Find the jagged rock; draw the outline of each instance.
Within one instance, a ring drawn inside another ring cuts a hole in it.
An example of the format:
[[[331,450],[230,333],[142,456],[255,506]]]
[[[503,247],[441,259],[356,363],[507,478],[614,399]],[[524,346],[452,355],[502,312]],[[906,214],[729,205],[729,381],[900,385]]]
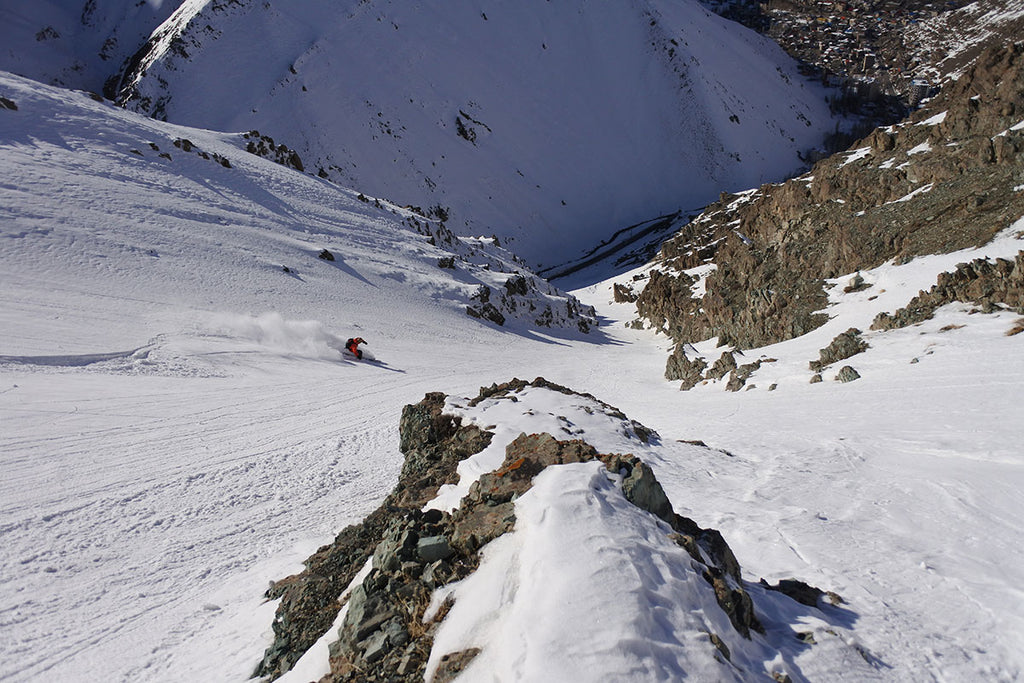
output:
[[[669,380],[682,380],[680,390],[688,390],[694,387],[703,379],[702,374],[707,367],[707,363],[704,358],[698,357],[691,360],[686,355],[683,344],[678,344],[666,363],[665,377]]]
[[[480,306],[467,306],[467,314],[475,318],[488,320],[499,326],[503,326],[505,322],[505,318],[497,308],[493,304],[488,302]]]
[[[488,320],[500,326],[504,326],[505,318],[495,305],[490,301],[492,290],[488,285],[480,285],[477,291],[471,298],[480,304],[467,306],[467,314],[475,318]]]
[[[811,377],[810,382],[811,384],[820,383],[823,381],[823,377],[822,377],[821,373],[816,373]]]
[[[543,388],[567,395],[579,396],[588,399],[601,407],[607,415],[627,423],[634,436],[644,443],[656,443],[659,439],[657,432],[628,417],[621,411],[588,393],[574,391],[568,388],[549,381],[541,376],[530,382],[517,378],[501,384],[493,384],[489,387],[481,387],[479,395],[469,401],[469,406],[474,407],[487,398],[500,397],[515,401],[515,394],[529,387]]]
[[[440,579],[438,559],[433,560],[427,581],[423,580],[428,559],[419,552],[422,545],[417,539],[439,539],[453,532],[450,515],[423,513],[415,509],[392,519],[384,538],[374,551],[373,569],[359,586],[353,589],[346,614],[338,633],[338,638],[330,647],[332,673],[326,680],[337,681],[371,680],[364,677],[368,667],[379,666],[384,671],[396,670],[399,666],[406,672],[402,680],[422,679],[422,670],[429,652],[430,640],[423,622],[423,615],[429,603],[430,592]],[[463,577],[476,566],[475,559],[466,555],[454,557],[449,547],[446,580]],[[426,545],[437,548],[436,540]]]
[[[737,368],[737,364],[733,353],[726,351],[720,357],[711,367],[705,375],[705,379],[711,379],[718,380]]]
[[[335,257],[332,252],[325,248],[317,255],[319,259],[331,262],[335,261]]]
[[[352,576],[372,556],[372,567],[363,581],[352,589],[337,640],[329,646],[331,671],[320,682],[422,681],[435,630],[452,603],[443,604],[432,620],[423,620],[434,588],[464,578],[478,566],[478,550],[489,541],[515,528],[515,500],[531,487],[534,477],[547,466],[596,460],[621,478],[624,498],[671,526],[673,540],[690,554],[685,566],[701,572],[736,631],[749,639],[751,631],[764,632],[742,580],[739,563],[719,532],[701,528],[692,520],[676,513],[651,468],[632,454],[602,454],[582,440],[559,440],[549,434],[522,434],[506,447],[504,460],[498,470],[482,475],[452,514],[436,510],[421,511],[425,501],[436,493],[438,482],[453,480],[456,462],[489,444],[491,435],[444,413],[445,395],[433,393],[403,410],[400,443],[406,458],[398,486],[365,524],[350,528],[338,536],[342,547],[326,546],[307,562],[307,571],[280,584],[317,583],[324,587],[320,594],[333,600],[331,620],[340,606],[336,599],[348,581],[332,575]],[[281,609],[274,629],[278,637],[266,655],[261,676],[276,676],[299,656],[298,632],[280,628],[305,616]],[[483,400],[511,399],[529,386],[574,393],[539,378],[530,384],[519,380],[482,389],[473,406]],[[453,680],[480,651],[472,649],[444,656],[434,680]],[[731,655],[720,636],[710,638],[725,659]],[[308,603],[304,607],[324,617],[328,611],[323,605]],[[598,404],[610,414],[622,414],[605,404]],[[357,536],[363,540],[357,543],[345,539]],[[807,590],[795,593],[806,600]],[[344,555],[347,566],[337,559]]]
[[[631,463],[629,473],[623,480],[623,492],[627,500],[639,507],[670,523],[674,520],[674,512],[671,504],[651,469],[641,461],[637,460]],[[621,465],[621,460],[613,465]]]
[[[712,567],[705,572],[704,577],[713,587],[719,604],[729,617],[731,622],[738,632],[746,638],[750,638],[750,631],[752,630],[763,633],[764,631],[754,612],[752,600],[747,592],[735,584],[726,580],[717,569]]]
[[[458,136],[475,145],[476,137],[476,131],[471,127],[467,126],[460,116],[456,116],[456,131]]]
[[[14,101],[5,97],[0,97],[0,109],[4,109],[13,111],[17,111],[18,107]]]
[[[204,151],[195,146],[190,140],[183,138],[177,138],[172,143],[175,147],[187,153],[194,153],[201,158],[214,161],[226,168],[232,168],[228,159],[216,153],[211,154]],[[159,150],[158,146],[153,143],[149,143],[154,152]],[[159,155],[170,160],[171,156],[165,153]],[[285,273],[290,269],[284,268]]]
[[[836,336],[828,346],[819,350],[819,360],[813,360],[808,363],[811,371],[818,372],[835,362],[849,358],[866,350],[870,347],[861,337],[861,330],[854,328],[850,328]]]
[[[530,290],[530,284],[526,277],[522,275],[517,275],[506,280],[505,285],[506,292],[510,295],[519,295],[523,296],[527,295]]]
[[[701,300],[692,296],[694,279],[685,273],[669,274],[659,270],[653,270],[646,285],[637,297],[636,303],[638,315],[650,322],[651,326],[665,332],[674,340],[679,340],[684,336],[703,338],[713,336],[709,326],[692,329],[700,309]]]
[[[850,148],[867,151],[850,164],[850,152],[820,160],[808,174],[779,185],[765,185],[753,194],[725,195],[660,248],[660,263],[636,301],[638,314],[677,343],[697,343],[713,337],[736,348],[756,348],[805,334],[827,321],[824,280],[919,255],[950,252],[983,244],[1024,214],[1024,193],[1012,191],[1019,183],[1019,158],[1024,146],[1024,130],[1012,130],[1024,109],[1024,44],[1009,44],[985,51],[958,81],[948,85],[903,125],[879,129]],[[681,271],[706,263],[695,254],[709,254],[717,268],[706,277],[702,297],[693,296],[695,280]]]
[[[271,136],[261,135],[257,130],[246,132],[243,137],[247,142],[245,150],[252,154],[268,159],[288,168],[304,173],[304,166],[297,152],[290,149],[284,144],[276,144]]]
[[[761,578],[760,583],[764,588],[782,593],[802,604],[813,607],[818,607],[823,597],[833,606],[844,603],[843,599],[837,594],[831,591],[827,592],[796,579],[781,579],[774,587]]]
[[[637,295],[631,286],[627,285],[622,285],[618,283],[613,283],[613,300],[618,303],[631,303],[637,301]]]
[[[394,509],[411,508],[418,509],[435,496],[440,485],[458,480],[455,470],[457,463],[489,445],[492,435],[475,426],[463,426],[458,418],[443,413],[444,394],[428,393],[421,403],[404,407],[400,424],[400,448],[406,457],[398,483],[386,500],[360,524],[350,526],[339,533],[332,543],[324,546],[305,561],[306,570],[274,583],[265,596],[269,599],[281,599],[273,623],[274,639],[254,675],[275,678],[288,670],[314,642],[330,628],[341,607],[338,598],[376,549],[392,520]],[[433,524],[438,522],[434,515],[427,513],[423,516]]]
[[[905,327],[931,318],[937,308],[952,302],[975,303],[990,311],[994,309],[994,304],[1002,304],[1019,313],[1024,313],[1024,249],[1017,254],[1013,261],[1006,259],[977,259],[969,263],[957,264],[955,271],[940,274],[935,285],[927,292],[921,292],[904,307],[892,314],[881,312],[873,321],[871,330],[885,330]]]
[[[750,377],[761,365],[762,361],[759,360],[752,363],[742,365],[737,367],[731,371],[729,380],[726,386],[726,390],[735,392],[742,388]]]
[[[860,374],[852,367],[847,365],[840,369],[835,379],[840,382],[845,383],[853,381],[860,378]]]

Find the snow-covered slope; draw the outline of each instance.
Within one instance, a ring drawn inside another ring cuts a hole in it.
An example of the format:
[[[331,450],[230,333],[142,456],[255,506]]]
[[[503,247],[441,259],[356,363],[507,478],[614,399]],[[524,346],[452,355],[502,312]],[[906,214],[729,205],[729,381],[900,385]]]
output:
[[[8,2],[0,6],[0,69],[52,84],[101,93],[109,79],[116,77],[123,65],[145,42],[153,31],[171,15],[178,4],[172,0],[48,0]]]
[[[242,137],[165,125],[78,94],[0,73],[0,346],[3,468],[3,629],[17,635],[5,639],[1,676],[73,678],[102,665],[116,679],[147,674],[167,681],[183,663],[163,651],[182,637],[201,647],[217,647],[219,635],[206,633],[209,619],[220,615],[217,585],[228,575],[271,560],[246,581],[256,603],[267,581],[282,575],[321,538],[372,508],[397,466],[394,428],[402,404],[447,381],[468,356],[489,364],[515,334],[536,334],[554,346],[583,335],[574,323],[563,333],[511,317],[503,328],[466,316],[466,306],[484,284],[500,292],[517,263],[485,240],[456,240],[450,251],[434,245],[433,226],[329,183],[246,153]],[[224,653],[223,672],[249,672],[266,645],[251,631],[243,653]],[[553,307],[551,321],[565,320],[569,300],[550,289],[532,290],[518,304]],[[340,356],[344,339],[358,333],[382,362],[362,365]],[[268,555],[255,535],[285,533]],[[430,380],[417,379],[408,358],[421,357]],[[302,530],[301,518],[319,519],[314,537]],[[257,409],[251,400],[274,395],[275,405]],[[326,248],[336,260],[317,257]],[[254,452],[262,463],[244,462]]]
[[[298,2],[187,2],[155,34],[145,55],[124,78],[122,97],[130,108],[170,121],[225,131],[257,129],[298,149],[307,169],[400,203],[446,209],[457,233],[498,235],[533,266],[573,259],[622,228],[672,211],[706,204],[723,189],[740,189],[783,178],[802,166],[797,154],[816,146],[833,127],[822,91],[797,75],[795,64],[773,43],[686,0],[643,0],[629,3],[461,2],[436,5],[386,1],[348,2],[305,0]]]
[[[1024,528],[1021,524],[1024,358],[1017,314],[970,314],[970,306],[952,305],[919,327],[869,335],[871,347],[856,359],[859,381],[810,384],[807,363],[833,334],[900,305],[956,262],[1013,254],[1024,244],[1020,222],[987,247],[862,273],[874,288],[835,296],[828,310],[833,320],[815,334],[747,354],[771,356],[740,394],[712,382],[685,393],[662,378],[668,341],[626,324],[636,310],[612,301],[610,282],[578,291],[605,319],[596,334],[499,327],[465,316],[466,293],[489,279],[484,268],[438,269],[439,251],[397,213],[358,200],[357,194],[244,153],[241,137],[163,124],[72,93],[5,75],[0,81],[0,498],[0,677],[13,680],[246,680],[270,643],[274,604],[261,601],[268,582],[292,574],[312,551],[374,508],[391,488],[401,465],[397,429],[401,407],[434,390],[467,397],[493,382],[538,375],[603,399],[659,433],[661,445],[645,454],[677,511],[723,533],[751,582],[796,577],[840,594],[847,602],[837,614],[762,612],[761,617],[814,636],[817,646],[795,640],[779,661],[766,661],[761,640],[738,645],[749,677],[785,669],[796,680],[1015,680],[1022,675]],[[502,594],[503,586],[535,586],[554,570],[537,548],[560,548],[558,527],[543,524],[544,509],[655,567],[672,557],[662,538],[638,539],[585,514],[597,504],[618,505],[615,490],[586,467],[553,472],[524,504],[524,523],[472,587],[493,602],[463,605],[463,626],[496,618],[497,634],[522,628],[526,618],[550,625],[585,622],[597,638],[613,633],[622,598],[609,588],[632,564],[612,562],[608,583],[589,583],[569,622],[559,604]],[[466,419],[501,420],[501,439],[527,429],[563,429],[610,450],[630,447],[570,398],[564,405],[546,397],[540,402],[488,405]],[[688,638],[720,619],[711,603],[687,602],[689,577],[636,579],[667,621],[647,627],[667,642],[677,623]],[[660,654],[614,648],[587,653],[594,678],[637,657],[649,672],[678,660],[671,642]],[[480,630],[483,663],[524,663],[537,651]],[[558,561],[567,578],[588,581],[606,554],[587,555],[584,543]],[[382,364],[344,362],[332,345],[352,333],[365,337]],[[686,653],[693,671],[715,671],[706,651]],[[469,643],[474,633],[452,621],[447,644]],[[503,565],[503,557],[538,558],[538,564]],[[323,247],[336,254],[333,264],[316,258]],[[572,497],[553,496],[550,486],[572,490]]]
[[[496,290],[491,303],[514,324],[516,318],[558,327],[590,328],[587,312],[529,273],[513,256],[488,240],[456,238],[434,222],[324,181],[291,171],[242,151],[242,137],[160,125],[85,96],[37,86],[27,79],[3,78],[4,91],[17,110],[5,110],[3,134],[6,147],[3,162],[7,176],[26,182],[45,183],[58,176],[66,178],[58,189],[59,201],[47,202],[8,227],[5,255],[9,277],[62,298],[37,258],[45,250],[72,260],[67,277],[99,267],[109,278],[103,290],[113,310],[121,310],[123,297],[147,298],[147,282],[174,281],[177,300],[191,307],[218,309],[216,294],[230,283],[245,284],[244,305],[248,310],[263,308],[271,295],[286,300],[302,291],[281,314],[318,317],[327,300],[358,301],[383,278],[407,282],[414,297],[429,291],[431,305],[463,317],[468,306],[478,309],[481,288]],[[157,329],[147,322],[163,312],[157,307],[143,311],[144,320],[132,320],[129,329],[140,345]],[[68,337],[58,324],[48,336],[52,352],[86,341]],[[109,231],[113,212],[128,220],[132,230]],[[104,268],[111,249],[128,258]],[[19,191],[9,188],[8,211],[18,205]],[[30,338],[26,351],[40,351]]]

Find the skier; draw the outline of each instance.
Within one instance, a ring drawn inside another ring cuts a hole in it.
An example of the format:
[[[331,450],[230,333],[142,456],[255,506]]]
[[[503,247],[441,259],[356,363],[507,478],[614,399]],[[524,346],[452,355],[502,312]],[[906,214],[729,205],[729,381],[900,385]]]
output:
[[[346,350],[358,359],[363,359],[363,352],[358,349],[358,345],[368,343],[360,337],[352,338],[347,340],[345,346]]]

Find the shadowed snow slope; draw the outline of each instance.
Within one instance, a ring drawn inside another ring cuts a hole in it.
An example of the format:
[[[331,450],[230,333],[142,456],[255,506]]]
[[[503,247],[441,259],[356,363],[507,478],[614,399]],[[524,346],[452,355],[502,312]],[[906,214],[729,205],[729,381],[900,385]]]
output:
[[[969,306],[954,304],[918,327],[866,335],[871,348],[851,360],[861,380],[810,384],[807,363],[837,333],[902,304],[956,262],[1017,252],[1021,223],[988,247],[861,273],[874,288],[835,296],[827,311],[834,321],[815,336],[745,353],[770,356],[739,394],[712,382],[685,393],[663,379],[667,340],[626,326],[636,309],[612,302],[611,282],[575,292],[603,316],[597,334],[500,328],[465,315],[465,293],[501,274],[481,268],[438,269],[441,252],[390,208],[359,202],[356,193],[244,153],[239,138],[166,124],[5,74],[0,82],[0,413],[0,678],[15,680],[246,680],[270,643],[274,605],[261,600],[268,581],[294,573],[313,550],[376,507],[394,483],[401,465],[397,429],[401,408],[434,390],[465,397],[494,382],[539,376],[605,400],[659,433],[662,445],[648,459],[678,513],[722,532],[751,582],[796,577],[844,596],[846,620],[838,626],[810,612],[799,618],[819,645],[795,646],[785,667],[809,680],[1014,680],[1022,674],[1024,535],[1021,519],[1024,360],[1016,314],[971,315]],[[583,466],[550,475],[524,501],[522,535],[495,549],[522,561],[520,574],[497,562],[472,590],[501,596],[502,586],[558,571],[577,557],[544,520],[544,508],[602,546],[620,570],[631,552],[644,572],[637,595],[665,609],[666,620],[638,624],[659,646],[657,662],[642,646],[582,653],[594,671],[623,671],[634,657],[653,680],[665,672],[710,670],[709,650],[669,656],[718,618],[709,604],[684,601],[693,578],[672,573],[664,538],[630,534],[585,511],[619,503],[610,483]],[[508,401],[480,416],[505,439],[524,429],[567,430],[602,449],[626,450],[623,440],[570,404],[521,405]],[[570,564],[563,572],[587,581],[568,615],[602,637],[630,630],[600,619],[626,609],[598,567]],[[558,605],[519,601],[510,613],[462,614],[510,634],[538,615],[557,628]],[[336,341],[357,334],[368,340],[379,364],[341,360]],[[491,639],[479,660],[501,666],[517,658],[521,642]],[[750,678],[777,670],[755,642],[738,654]],[[452,621],[449,646],[468,641]],[[541,595],[542,586],[528,586],[521,599]],[[323,247],[336,255],[334,263],[316,258]]]
[[[9,2],[0,7],[0,68],[46,83],[102,93],[107,80],[116,75],[122,64],[141,47],[153,31],[173,13],[176,3],[171,0],[47,0],[43,2]]]
[[[133,109],[174,122],[221,130],[259,130],[297,149],[307,169],[400,203],[448,209],[453,229],[462,234],[498,234],[534,267],[574,258],[622,228],[681,208],[704,205],[724,189],[739,189],[782,178],[802,166],[797,153],[816,147],[833,128],[823,91],[799,77],[794,64],[775,44],[686,0],[575,4],[545,2],[420,4],[384,1],[303,0],[272,3],[186,3],[157,32],[124,80],[119,98]]]

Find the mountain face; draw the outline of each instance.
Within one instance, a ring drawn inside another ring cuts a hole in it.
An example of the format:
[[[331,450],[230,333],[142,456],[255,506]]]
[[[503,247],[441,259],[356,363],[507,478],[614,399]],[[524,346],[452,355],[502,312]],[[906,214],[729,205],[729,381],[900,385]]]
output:
[[[545,73],[508,34],[465,32],[521,11],[478,5],[459,22],[450,8],[429,14],[451,34],[411,20],[430,11],[368,2],[353,7],[350,61],[320,62],[311,41],[300,64],[269,57],[307,37],[338,61],[342,52],[327,36],[343,22],[325,6],[191,0],[170,16],[171,4],[113,2],[102,7],[168,11],[168,20],[130,63],[154,96],[134,103],[226,116],[260,78],[286,73],[277,90],[338,91],[301,110],[288,92],[251,105],[264,133],[199,130],[144,117],[81,94],[0,72],[0,528],[4,529],[0,563],[0,679],[249,680],[254,665],[290,681],[433,679],[602,680],[847,681],[896,680],[1019,680],[1024,669],[1024,529],[1021,524],[1024,358],[1024,48],[989,50],[912,120],[883,129],[793,181],[724,197],[665,246],[660,261],[622,278],[651,284],[640,296],[678,342],[683,328],[743,347],[813,331],[757,353],[719,353],[714,342],[677,345],[671,368],[700,378],[690,394],[661,379],[665,339],[628,322],[635,309],[611,302],[611,282],[559,295],[499,244],[553,245],[570,238],[591,246],[599,235],[548,218],[564,201],[544,185],[530,239],[455,236],[482,206],[481,187],[515,209],[498,172],[516,167],[620,213],[644,191],[674,191],[667,119],[684,141],[713,183],[727,177],[714,147],[764,111],[706,109],[712,73],[734,57],[684,52],[684,32],[667,39],[672,52],[621,57],[676,18],[679,32],[713,31],[683,3],[575,10],[523,3],[546,23],[522,21],[561,67]],[[315,176],[348,177],[358,169],[309,141],[329,132],[363,158],[358,170],[402,181],[415,154],[449,173],[420,213]],[[4,13],[21,37],[40,34],[56,48],[34,65],[81,87],[93,57],[58,27],[82,22],[77,7],[56,0]],[[666,64],[685,54],[690,99],[658,99]],[[223,60],[248,59],[239,80],[206,81],[213,45]],[[339,357],[342,338],[368,337],[379,364]],[[471,65],[430,56],[467,39],[481,59]],[[678,227],[683,211],[628,227],[638,234]],[[341,94],[368,81],[376,88],[363,113]],[[469,390],[494,380],[499,372],[552,378]],[[632,149],[651,165],[604,166]],[[536,92],[505,74],[521,72],[538,81]],[[970,244],[973,251],[920,257]],[[348,522],[334,542],[308,554]],[[629,113],[638,125],[614,128]]]
[[[788,176],[803,166],[799,154],[816,146],[833,127],[823,90],[800,79],[795,64],[773,43],[690,2],[650,0],[578,6],[532,0],[520,3],[447,3],[439,8],[400,2],[275,1],[184,3],[133,59],[122,80],[117,99],[127,107],[172,122],[225,131],[257,130],[293,145],[311,171],[350,187],[443,215],[455,233],[497,235],[530,264],[550,266],[573,258],[623,227],[686,207],[702,206],[724,189],[739,189]]]
[[[818,162],[810,173],[781,184],[723,198],[662,246],[660,261],[637,298],[638,314],[682,344],[669,362],[668,377],[678,380],[685,344],[717,337],[721,343],[749,349],[804,335],[827,321],[825,279],[876,267],[888,261],[907,262],[916,257],[984,245],[1024,214],[1022,155],[1024,151],[1024,45],[992,47],[980,55],[970,69],[903,124],[877,129],[847,152]],[[1024,311],[1019,300],[1004,300],[1009,307]],[[981,291],[972,299],[980,303],[992,291]]]
[[[128,58],[134,54],[156,28],[172,14],[176,6],[172,0],[48,0],[44,2],[5,3],[0,9],[0,68],[51,85],[101,92],[110,78],[117,82],[116,75]]]
[[[520,260],[489,238],[460,238],[434,220],[294,170],[295,158],[291,153],[274,163],[259,156],[271,156],[268,140],[171,126],[121,110],[106,102],[0,73],[0,151],[0,174],[12,179],[0,196],[17,229],[0,226],[0,235],[30,235],[4,244],[4,277],[21,278],[45,265],[34,253],[50,249],[74,264],[54,268],[75,281],[87,281],[94,274],[89,266],[77,271],[82,253],[102,252],[110,241],[138,257],[130,268],[149,269],[175,282],[182,300],[202,301],[226,278],[255,282],[245,306],[258,311],[268,306],[268,292],[291,282],[315,288],[319,297],[352,296],[374,282],[373,272],[388,280],[400,272],[404,282],[424,284],[434,306],[513,330],[536,328],[586,334],[598,326],[594,309],[559,291],[524,267]],[[61,200],[55,203],[48,192],[28,202],[17,189],[32,180],[59,183]],[[121,232],[113,214],[133,216],[132,226]],[[196,267],[212,259],[232,263],[231,269]],[[109,296],[119,292],[116,280],[102,284]],[[54,151],[47,145],[53,137],[67,146]],[[65,230],[49,230],[52,223],[69,223]]]
[[[1019,39],[1024,31],[1024,5],[1015,0],[979,0],[953,11],[940,14],[927,21],[912,24],[901,36],[901,48],[911,55],[912,63],[917,63],[920,76],[936,83],[946,83],[963,75],[984,49],[990,46],[1011,43]]]

